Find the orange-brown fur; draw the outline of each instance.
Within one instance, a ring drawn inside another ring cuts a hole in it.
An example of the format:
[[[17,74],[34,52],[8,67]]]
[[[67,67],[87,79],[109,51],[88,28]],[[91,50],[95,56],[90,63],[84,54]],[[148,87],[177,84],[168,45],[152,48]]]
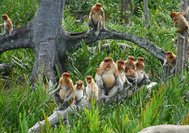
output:
[[[188,30],[189,26],[188,28],[188,23],[184,17],[184,15],[187,13],[183,12],[172,12],[170,16],[171,16],[171,17],[174,21],[175,27],[178,27],[178,31],[177,29],[176,33],[183,33],[183,32]]]
[[[64,88],[60,89],[59,94],[60,97],[63,101],[63,99],[66,95],[67,93],[71,93],[69,94],[74,93],[75,93],[74,88],[74,86],[72,80],[70,78],[70,74],[66,72],[65,71],[62,75],[62,76],[59,81],[59,86],[63,87]],[[70,87],[71,91],[71,92],[66,91],[65,88],[66,87]],[[70,104],[72,104],[75,98],[75,96],[70,102]]]
[[[125,69],[125,74],[128,80],[132,79],[131,80],[137,79],[136,78],[136,73],[133,69],[128,66],[126,66]]]
[[[120,77],[118,69],[116,64],[113,60],[112,58],[108,57],[107,57],[103,60],[105,61],[102,61],[96,73],[98,75],[102,75],[102,80],[106,88],[110,88],[114,86],[115,85],[115,77],[117,78],[118,77]],[[102,74],[103,72],[103,76]],[[115,74],[115,76],[113,75]]]
[[[2,17],[2,21],[3,19],[4,23],[0,25],[2,28],[2,33],[6,33],[4,34],[8,33],[10,36],[13,29],[13,27],[12,22],[8,16],[9,15],[3,14]]]
[[[175,55],[170,51],[169,50],[166,54],[166,61],[168,65],[168,69],[170,70],[175,66],[176,60],[176,55]]]
[[[87,87],[86,88],[91,90],[89,90],[90,92],[90,97],[95,98],[96,101],[98,97],[98,86],[97,85],[94,81],[92,77],[93,76],[86,76],[85,81],[86,79]]]
[[[134,70],[136,69],[136,67],[134,63],[134,57],[132,56],[128,56],[126,61],[125,62],[125,66],[128,66]]]
[[[91,16],[92,19],[94,24],[96,25],[99,21],[101,21],[103,26],[104,22],[105,24],[104,19],[105,15],[104,17],[104,11],[102,7],[102,4],[98,3],[96,3],[95,6],[94,5],[90,11],[89,16]]]
[[[124,61],[122,60],[118,60],[117,63],[118,71],[120,72],[125,71]]]
[[[143,57],[139,57],[135,63],[136,69],[137,70],[144,70],[144,58]]]
[[[166,54],[166,59],[168,63],[171,63],[176,61],[176,55],[175,55],[170,51],[169,50]]]
[[[82,80],[78,80],[76,83],[75,88],[78,90],[83,90],[84,88],[84,82]]]
[[[89,19],[88,24],[89,28],[88,32],[93,29],[97,30],[95,32],[95,36],[97,37],[100,32],[100,30],[105,29],[106,29],[105,26],[105,17],[104,12],[102,6],[102,4],[98,3],[96,3],[95,6],[92,7],[89,14]]]

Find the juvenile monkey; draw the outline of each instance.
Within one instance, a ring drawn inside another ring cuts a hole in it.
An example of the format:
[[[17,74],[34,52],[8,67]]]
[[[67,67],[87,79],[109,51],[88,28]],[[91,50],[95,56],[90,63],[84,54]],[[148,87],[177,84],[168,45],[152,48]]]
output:
[[[124,86],[128,84],[131,85],[132,85],[128,80],[125,74],[125,68],[124,61],[122,60],[118,60],[117,62],[117,66],[120,76],[121,81]]]
[[[90,11],[89,15],[89,19],[88,24],[89,28],[88,32],[93,29],[94,29],[97,31],[95,32],[96,38],[100,32],[101,29],[105,29],[105,17],[104,12],[102,6],[102,4],[100,3],[96,3],[95,6],[94,5]]]
[[[90,98],[97,100],[98,96],[98,88],[97,84],[96,84],[91,76],[86,76],[85,80],[86,80],[87,85],[86,90],[87,99],[92,99]]]
[[[2,16],[2,20],[5,22],[2,24],[0,24],[2,31],[3,36],[4,35],[7,34],[11,35],[13,28],[12,22],[11,21],[9,17],[7,16],[9,15],[3,14]]]
[[[136,73],[133,69],[128,66],[125,66],[125,74],[129,82],[133,84],[134,85],[138,84],[137,83],[137,77]]]
[[[101,92],[100,94],[103,95],[108,95],[109,97],[113,97],[115,95],[119,92],[123,91],[123,85],[121,81],[118,69],[116,64],[111,57],[106,57],[101,63],[96,73],[95,77],[98,87]]]
[[[128,66],[134,70],[136,69],[136,67],[134,63],[134,59],[136,59],[132,56],[128,56],[126,61],[125,62],[125,66]]]
[[[84,82],[82,80],[78,80],[76,83],[75,88],[75,98],[76,104],[80,104],[78,105],[82,104],[82,101],[84,97]]]
[[[54,100],[59,110],[64,109],[66,107],[67,107],[72,104],[75,98],[75,94],[74,87],[72,80],[70,78],[70,74],[66,72],[65,71],[62,75],[62,77],[60,78],[58,87],[53,91],[49,94],[50,99],[53,94],[54,96]]]
[[[176,32],[180,37],[180,34],[188,30],[188,28],[189,30],[188,23],[185,18],[184,15],[186,15],[188,12],[189,8],[187,8],[186,12],[173,12],[170,14],[171,18],[175,21],[174,22],[175,27],[178,27],[178,30]]]
[[[139,57],[135,63],[136,67],[137,81],[137,87],[139,87],[139,88],[143,85],[149,82],[149,78],[144,69],[145,65],[144,67],[144,58],[143,57]]]
[[[176,55],[174,55],[171,51],[167,51],[166,54],[166,62],[168,66],[168,70],[171,71],[172,68],[175,67],[176,63]]]

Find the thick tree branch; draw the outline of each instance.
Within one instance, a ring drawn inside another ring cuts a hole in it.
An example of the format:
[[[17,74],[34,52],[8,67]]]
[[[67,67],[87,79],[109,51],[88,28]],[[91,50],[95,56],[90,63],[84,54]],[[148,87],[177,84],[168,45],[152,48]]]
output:
[[[153,55],[158,59],[163,62],[165,60],[166,54],[163,50],[154,44],[150,41],[144,38],[137,36],[121,32],[120,32],[113,30],[101,30],[101,31],[98,37],[95,37],[94,32],[95,31],[92,31],[88,33],[84,32],[78,33],[67,33],[68,39],[66,42],[68,42],[69,39],[69,43],[66,43],[66,50],[72,50],[81,46],[82,39],[86,44],[89,44],[94,42],[98,40],[110,39],[114,39],[125,40],[130,41],[144,49],[149,52]],[[72,45],[69,44],[72,43]]]
[[[28,25],[24,25],[26,26],[23,26],[13,30],[13,34],[11,36],[5,35],[0,35],[0,54],[1,54],[6,51],[9,50],[21,48],[30,48],[32,47],[30,43],[31,42],[30,33],[30,26]]]

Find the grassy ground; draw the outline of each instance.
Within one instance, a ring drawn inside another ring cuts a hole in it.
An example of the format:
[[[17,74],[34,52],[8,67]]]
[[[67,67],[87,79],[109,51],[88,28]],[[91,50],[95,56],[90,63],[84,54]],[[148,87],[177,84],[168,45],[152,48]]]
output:
[[[133,132],[135,133],[144,128],[152,125],[165,124],[189,124],[189,109],[188,98],[184,96],[188,90],[189,92],[189,76],[185,73],[186,78],[182,81],[175,77],[171,77],[166,85],[159,84],[151,93],[147,94],[145,89],[132,96],[124,101],[115,103],[107,106],[101,106],[96,109],[93,105],[90,110],[85,110],[80,113],[82,117],[77,117],[77,115],[69,116],[70,122],[72,128],[65,127],[62,121],[59,127],[50,127],[48,122],[42,132],[61,132],[61,131],[78,133],[83,132],[92,132],[96,133],[101,132],[124,132],[128,133]],[[34,60],[33,52],[31,49],[10,50],[1,55],[1,63],[7,63],[12,65],[9,73],[5,75],[1,72],[0,85],[0,130],[3,132],[27,132],[27,129],[34,125],[37,121],[45,119],[52,113],[56,105],[52,102],[48,101],[48,96],[46,92],[47,87],[43,82],[38,81],[36,91],[31,91],[31,87],[28,83],[29,77],[31,73]],[[142,9],[142,5],[138,4],[139,0],[134,2],[135,13],[132,18],[129,26],[125,25],[124,21],[125,20],[119,17],[119,10],[111,7],[117,7],[119,5],[110,0],[106,2],[98,1],[103,3],[106,15],[107,15],[106,24],[107,29],[112,29],[143,37],[150,40],[161,48],[166,51],[173,51],[176,55],[176,48],[172,48],[174,43],[170,40],[176,36],[173,22],[169,15],[173,8],[178,12],[179,6],[178,7],[179,2],[170,0],[165,2],[162,0],[158,0],[157,3],[153,2],[149,3],[150,7],[151,27],[148,31],[145,27],[144,16]],[[69,70],[72,75],[72,79],[74,83],[79,79],[84,80],[85,75],[90,75],[94,76],[98,66],[105,56],[109,56],[116,60],[121,59],[126,60],[127,56],[131,55],[137,58],[141,56],[145,58],[145,71],[149,74],[151,81],[156,81],[159,83],[161,74],[162,66],[158,60],[150,54],[136,45],[130,42],[121,40],[103,40],[101,44],[108,43],[112,44],[111,45],[110,55],[103,51],[93,51],[93,56],[88,49],[89,46],[82,44],[82,48],[69,52],[65,51],[68,56],[68,62]],[[18,0],[3,0],[0,6],[0,14],[7,13],[12,20],[15,28],[27,24],[29,20],[31,20],[37,8],[37,0],[22,1]],[[64,14],[63,27],[70,32],[79,32],[87,30],[87,17],[83,23],[74,24],[76,18],[74,14],[70,14],[75,11],[75,10],[67,0]],[[118,47],[114,47],[114,43],[126,43],[133,47],[130,49],[122,49]],[[86,7],[82,13],[87,15],[90,8]],[[97,46],[96,42],[90,46]],[[83,8],[77,8],[82,11]],[[96,1],[92,0],[93,4]]]

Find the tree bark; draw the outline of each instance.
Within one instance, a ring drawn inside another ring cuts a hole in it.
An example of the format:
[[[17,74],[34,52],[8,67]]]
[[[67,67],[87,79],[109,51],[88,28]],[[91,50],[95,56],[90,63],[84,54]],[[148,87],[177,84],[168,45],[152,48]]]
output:
[[[81,111],[83,109],[89,109],[91,106],[89,101],[84,101],[83,104],[79,105],[76,105],[74,104],[70,106],[64,110],[60,110],[54,111],[52,115],[50,115],[47,119],[50,125],[53,126],[57,124],[59,124],[59,118],[63,119],[65,122],[68,117],[68,112],[71,115],[75,114],[74,113],[74,109],[77,112]],[[135,89],[131,88],[130,84],[129,86],[125,87],[123,92],[117,93],[114,97],[108,98],[108,96],[102,96],[98,97],[97,101],[97,105],[100,105],[103,100],[104,105],[109,105],[116,102],[116,101],[120,101],[126,99],[126,98],[131,96],[132,94],[137,92],[141,88]],[[29,132],[35,131],[33,132],[39,132],[41,128],[45,126],[45,120],[38,122],[27,131]],[[146,87],[148,91],[149,92],[150,92],[152,88],[156,86],[158,84],[155,82],[153,82]]]
[[[145,24],[147,29],[151,28],[150,27],[150,19],[148,7],[148,0],[143,0],[144,4],[144,8],[145,18]]]
[[[187,56],[188,46],[188,34],[189,33],[185,32],[184,31],[183,36],[184,37],[178,36],[177,46],[177,50],[176,65],[176,70],[175,75],[179,75],[177,76],[180,77],[184,69],[185,70],[186,70],[187,58],[188,60]],[[186,11],[186,10],[189,5],[189,1],[187,0],[181,0],[180,4],[180,8],[181,12]],[[187,13],[186,18],[188,21],[189,14],[188,15]]]
[[[94,31],[87,33],[87,31],[76,33],[70,33],[64,30],[61,25],[62,24],[63,10],[64,5],[65,1],[63,0],[58,0],[54,1],[48,0],[39,0],[38,8],[33,19],[26,25],[13,30],[13,34],[10,36],[0,36],[0,54],[8,50],[23,48],[29,48],[33,49],[35,55],[35,59],[32,72],[30,79],[30,83],[34,83],[35,79],[42,79],[45,75],[49,81],[49,88],[51,88],[56,82],[54,73],[54,69],[55,63],[58,67],[60,73],[66,71],[65,61],[66,55],[61,51],[72,51],[73,49],[81,47],[81,43],[83,40],[86,44],[90,44],[98,40],[109,39],[113,39],[126,40],[130,41],[143,48],[149,52],[162,62],[165,58],[165,52],[160,48],[148,40],[144,38],[125,33],[120,32],[113,30],[102,30],[98,36],[99,37],[95,37]]]

